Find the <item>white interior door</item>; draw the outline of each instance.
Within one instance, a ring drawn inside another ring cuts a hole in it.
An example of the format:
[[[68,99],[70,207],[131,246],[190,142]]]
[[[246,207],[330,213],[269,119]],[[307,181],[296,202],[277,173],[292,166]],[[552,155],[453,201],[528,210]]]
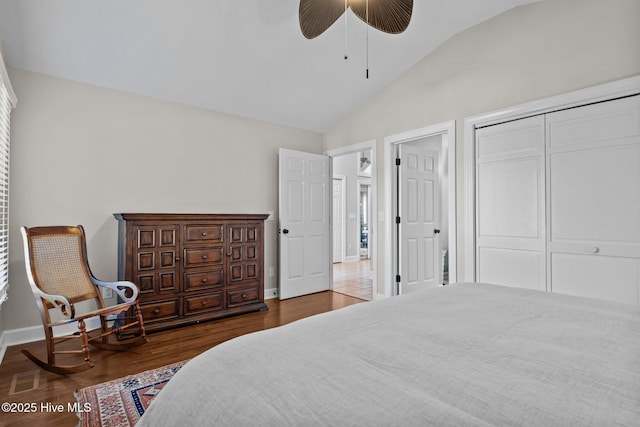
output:
[[[333,177],[333,201],[332,206],[333,212],[332,219],[333,241],[332,239],[333,249],[333,263],[339,263],[343,261],[344,237],[344,187],[344,179]]]
[[[628,98],[547,114],[547,141],[549,209],[549,230],[548,257],[552,291],[562,293],[606,299],[631,304],[640,304],[640,95]]]
[[[476,131],[476,154],[477,158],[476,177],[476,277],[478,282],[542,290],[546,290],[545,231],[545,212],[544,115],[481,128]]]
[[[430,287],[434,287],[441,284],[439,227],[441,211],[440,206],[440,193],[438,179],[438,152],[404,144],[399,144],[399,151],[400,162],[398,176],[399,214],[400,220],[398,238],[399,261],[400,268],[399,275],[400,280],[399,293],[403,294],[417,291]]]
[[[279,267],[280,281],[279,298],[284,299],[330,289],[330,232],[329,191],[331,180],[329,173],[329,156],[279,149],[279,201],[280,229],[279,240],[280,246]]]

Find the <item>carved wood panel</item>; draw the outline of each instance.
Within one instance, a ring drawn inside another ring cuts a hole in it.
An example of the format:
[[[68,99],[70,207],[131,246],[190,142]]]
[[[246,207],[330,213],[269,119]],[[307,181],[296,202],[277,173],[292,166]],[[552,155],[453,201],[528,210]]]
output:
[[[178,227],[174,224],[157,226],[143,225],[134,227],[132,235],[135,250],[137,281],[141,294],[159,294],[176,290],[177,284],[175,271],[176,263]]]

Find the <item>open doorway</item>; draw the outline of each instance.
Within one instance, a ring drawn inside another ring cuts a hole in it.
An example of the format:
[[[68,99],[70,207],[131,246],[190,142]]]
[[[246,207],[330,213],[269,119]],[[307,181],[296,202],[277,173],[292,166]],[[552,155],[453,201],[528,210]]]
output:
[[[333,272],[332,287],[333,291],[369,301],[376,298],[375,258],[376,224],[375,205],[375,142],[373,141],[326,152],[332,158],[333,198],[332,214],[333,264]]]

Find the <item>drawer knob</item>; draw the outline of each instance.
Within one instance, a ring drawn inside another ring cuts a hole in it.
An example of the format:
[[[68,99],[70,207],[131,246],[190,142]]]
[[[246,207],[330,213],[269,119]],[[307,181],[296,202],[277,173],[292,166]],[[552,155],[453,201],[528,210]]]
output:
[[[600,248],[596,246],[592,246],[587,248],[587,251],[594,254],[599,252]]]
[[[242,296],[243,299],[246,299],[247,297],[246,293],[245,295],[244,293]]]
[[[202,259],[206,259],[209,257],[206,255],[202,255]]]
[[[208,280],[205,278],[203,278],[202,281],[202,283],[207,283]]]
[[[204,301],[203,299],[202,304],[203,307],[207,305],[207,301],[205,299]]]
[[[156,308],[157,309],[153,310],[153,314],[156,315],[158,315],[160,312],[160,310]]]
[[[207,233],[206,232],[202,232],[201,234],[203,237],[207,236]]]

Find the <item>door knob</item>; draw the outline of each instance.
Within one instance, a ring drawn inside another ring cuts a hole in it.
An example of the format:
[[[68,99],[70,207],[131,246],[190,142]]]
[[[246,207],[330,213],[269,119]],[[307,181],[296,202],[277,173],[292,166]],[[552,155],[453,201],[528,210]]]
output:
[[[441,230],[436,228],[435,230],[434,228],[434,234],[437,234],[441,232]]]
[[[289,232],[289,230],[288,229],[284,229],[282,230],[283,234],[288,234]]]

